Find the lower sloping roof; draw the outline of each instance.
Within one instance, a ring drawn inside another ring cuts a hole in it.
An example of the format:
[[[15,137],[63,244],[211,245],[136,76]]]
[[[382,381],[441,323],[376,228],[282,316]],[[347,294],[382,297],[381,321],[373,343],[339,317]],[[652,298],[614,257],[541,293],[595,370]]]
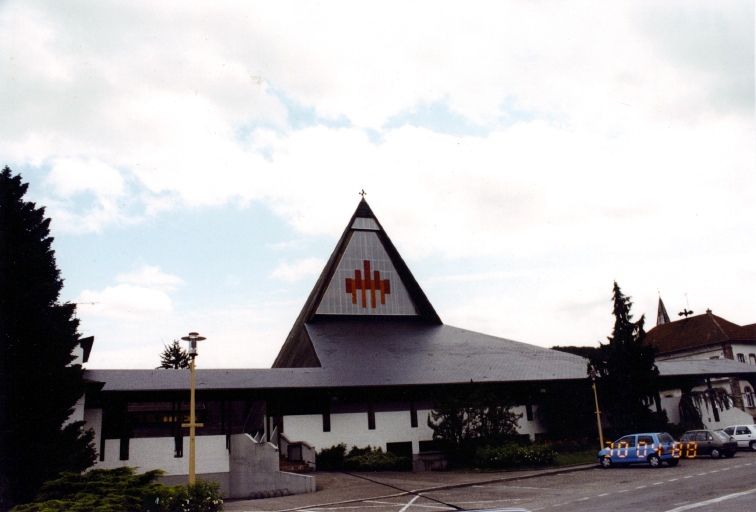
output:
[[[446,347],[447,355],[420,357],[424,354],[418,350],[413,355],[387,341],[383,351],[368,351],[353,346],[349,349],[361,355],[365,364],[352,367],[312,368],[235,369],[199,369],[196,373],[196,386],[198,390],[267,390],[453,384],[471,382],[540,382],[557,379],[570,380],[587,380],[585,359],[573,355],[498,338],[488,339],[482,349],[474,353],[468,353],[470,340],[484,335],[445,326],[432,336],[420,336],[426,340],[425,349],[432,345]],[[85,370],[84,376],[90,382],[103,384],[100,389],[105,392],[138,392],[189,391],[190,373],[186,370],[151,369],[147,370]],[[657,361],[661,378],[737,376],[755,378],[756,366],[723,359],[711,360],[693,360]],[[394,366],[393,371],[385,371],[383,364],[388,362]],[[463,356],[450,358],[449,354],[462,352]],[[376,339],[384,339],[379,332],[375,332]],[[454,360],[461,361],[454,369]]]
[[[306,324],[306,329],[323,368],[334,372],[340,378],[359,376],[376,383],[396,383],[421,384],[447,382],[510,382],[582,379],[587,377],[586,360],[576,355],[483,334],[451,326],[429,324],[417,318],[360,318],[352,319],[341,317],[328,318],[318,317],[317,321]]]

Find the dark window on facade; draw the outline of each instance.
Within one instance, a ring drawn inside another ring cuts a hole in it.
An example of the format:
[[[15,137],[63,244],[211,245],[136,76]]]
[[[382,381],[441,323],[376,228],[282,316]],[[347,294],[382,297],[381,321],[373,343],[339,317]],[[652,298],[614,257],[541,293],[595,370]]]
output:
[[[415,402],[411,402],[410,404],[411,428],[416,428],[418,427],[418,423],[417,408]]]
[[[330,411],[323,413],[323,432],[330,432],[331,430],[331,418]]]
[[[419,452],[428,452],[439,451],[443,448],[439,442],[432,440],[428,441],[419,441]]]
[[[125,438],[120,438],[120,443],[119,460],[129,460],[129,438],[127,437]]]
[[[737,356],[737,360],[742,363],[745,363],[745,358],[744,354],[738,353]]]
[[[533,421],[533,409],[532,404],[526,404],[526,417],[527,421]]]
[[[174,437],[174,457],[177,458],[182,458],[183,456],[183,437],[182,435],[178,435]]]
[[[368,404],[368,428],[373,431],[376,427],[375,414],[374,406],[372,403]]]
[[[302,461],[302,445],[297,443],[295,444],[289,444],[287,448],[287,459],[292,462],[296,461],[297,462]]]
[[[412,447],[412,442],[408,441],[406,442],[399,442],[387,443],[386,447],[386,451],[400,457],[404,457],[411,461],[413,456]]]

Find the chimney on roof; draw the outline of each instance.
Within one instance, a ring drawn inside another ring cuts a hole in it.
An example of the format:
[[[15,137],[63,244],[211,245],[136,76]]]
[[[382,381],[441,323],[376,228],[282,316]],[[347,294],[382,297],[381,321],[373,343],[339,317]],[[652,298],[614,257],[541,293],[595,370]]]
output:
[[[712,314],[712,310],[707,308],[706,313],[710,315]]]

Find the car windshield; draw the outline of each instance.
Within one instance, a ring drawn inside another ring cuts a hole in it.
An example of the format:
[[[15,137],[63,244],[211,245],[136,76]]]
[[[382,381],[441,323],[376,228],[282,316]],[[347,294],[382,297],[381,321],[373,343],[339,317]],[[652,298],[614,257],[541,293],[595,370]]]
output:
[[[724,441],[728,441],[729,439],[729,435],[727,435],[724,431],[720,430],[716,430],[715,432],[714,430],[714,434],[722,440]]]
[[[666,433],[660,433],[658,436],[660,443],[667,443],[674,442],[674,440],[670,434]]]

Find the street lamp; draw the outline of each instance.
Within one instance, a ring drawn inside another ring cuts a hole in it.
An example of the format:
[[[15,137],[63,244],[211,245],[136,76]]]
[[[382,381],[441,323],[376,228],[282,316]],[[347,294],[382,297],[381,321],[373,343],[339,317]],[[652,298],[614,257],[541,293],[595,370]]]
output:
[[[590,375],[592,382],[592,386],[594,395],[597,419],[598,430],[600,439],[600,450],[604,448],[604,443],[599,405],[596,382],[597,376],[596,371],[592,365],[590,368]]]
[[[190,430],[190,447],[189,470],[189,484],[193,485],[195,481],[195,427],[202,427],[203,424],[195,422],[195,359],[197,355],[197,342],[207,339],[201,336],[196,332],[190,332],[189,335],[181,338],[182,340],[189,341],[189,349],[188,354],[191,359],[190,364],[191,381],[190,390],[190,422],[182,424],[182,427],[188,427]]]

